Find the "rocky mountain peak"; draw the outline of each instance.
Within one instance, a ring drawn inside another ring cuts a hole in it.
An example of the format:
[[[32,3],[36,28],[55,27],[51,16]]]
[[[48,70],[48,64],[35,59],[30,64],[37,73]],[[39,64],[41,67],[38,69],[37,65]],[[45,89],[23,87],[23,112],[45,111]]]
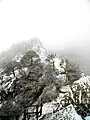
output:
[[[41,60],[45,60],[47,52],[45,48],[43,46],[39,39],[33,39],[31,40],[32,48],[39,56],[40,56]]]

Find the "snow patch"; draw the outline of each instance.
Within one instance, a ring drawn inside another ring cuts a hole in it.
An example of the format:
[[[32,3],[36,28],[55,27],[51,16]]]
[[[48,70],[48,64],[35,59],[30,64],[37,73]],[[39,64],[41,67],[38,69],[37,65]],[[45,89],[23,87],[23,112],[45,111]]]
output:
[[[20,53],[16,54],[16,56],[12,59],[18,62],[20,62],[20,61],[23,56],[21,53]]]
[[[75,88],[76,86],[77,88],[77,85],[80,85],[80,87],[84,87],[84,89],[87,88],[87,85],[90,86],[90,76],[85,76],[87,77],[84,76],[82,77],[78,80],[73,83],[76,85]]]
[[[61,58],[57,56],[54,58],[54,64],[56,68],[57,69],[58,69],[60,73],[64,73],[65,72],[66,64],[65,59],[61,57]],[[62,63],[62,61],[63,61],[63,62]]]
[[[77,113],[72,104],[70,104],[70,105],[66,107],[61,110],[60,109],[54,113],[48,113],[47,115],[47,112],[45,116],[45,114],[39,119],[42,120],[82,120],[82,119]],[[47,110],[51,108],[50,107],[52,108],[52,106],[48,106],[47,109]]]

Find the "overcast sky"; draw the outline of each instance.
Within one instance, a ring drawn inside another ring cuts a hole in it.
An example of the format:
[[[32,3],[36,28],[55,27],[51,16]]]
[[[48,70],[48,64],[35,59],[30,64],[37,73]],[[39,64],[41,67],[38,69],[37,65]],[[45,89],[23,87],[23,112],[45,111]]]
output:
[[[24,40],[28,40],[32,38],[37,37],[41,40],[46,48],[55,49],[60,49],[62,50],[66,48],[72,47],[79,48],[80,46],[82,47],[86,47],[90,45],[90,4],[89,0],[0,0],[0,52],[5,49],[12,45],[12,43],[16,43],[18,41]]]

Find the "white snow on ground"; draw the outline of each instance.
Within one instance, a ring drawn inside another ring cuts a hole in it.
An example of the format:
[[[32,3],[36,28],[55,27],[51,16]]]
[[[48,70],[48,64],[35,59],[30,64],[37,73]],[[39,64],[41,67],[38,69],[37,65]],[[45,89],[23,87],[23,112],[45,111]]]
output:
[[[68,120],[82,120],[82,119],[76,112],[72,104],[68,106],[67,107],[60,111],[61,116],[59,120],[64,120],[66,118]],[[58,115],[58,117],[59,117],[59,116]]]
[[[55,104],[57,103],[52,102],[50,103],[45,103],[42,108],[42,114],[44,115],[50,113],[54,112],[52,111],[54,110],[58,107],[55,107]]]
[[[60,103],[64,96],[64,94],[60,93],[56,100],[54,100],[51,102],[45,103],[42,108],[42,114],[44,115],[50,113],[51,113],[56,110],[58,105],[60,106],[58,107],[62,107],[60,104]]]
[[[77,113],[74,108],[72,104],[69,105],[61,110],[57,109],[59,110],[54,113],[53,114],[51,110],[53,106],[48,105],[47,107],[47,104],[44,108],[47,109],[48,112],[46,114],[44,113],[40,118],[40,120],[82,120],[82,119]],[[45,108],[45,107],[46,107],[47,108]],[[51,108],[51,109],[50,110],[50,108]],[[51,112],[51,113],[50,114],[50,112]]]
[[[72,104],[68,106],[58,112],[59,115],[58,115],[56,120],[58,120],[59,117],[59,120],[82,120],[82,119],[76,112]]]
[[[53,111],[56,111],[56,109],[59,107],[59,109],[62,109],[61,100],[63,100],[64,97],[65,96],[65,94],[61,93],[59,95],[56,100],[54,100],[51,102],[46,103],[43,105],[43,108],[42,108],[42,115],[45,115],[50,113],[53,114]],[[70,90],[68,90],[69,92]],[[67,92],[67,89],[66,92]],[[68,88],[68,87],[67,87]],[[67,94],[67,93],[66,94]],[[73,109],[74,109],[74,108]]]

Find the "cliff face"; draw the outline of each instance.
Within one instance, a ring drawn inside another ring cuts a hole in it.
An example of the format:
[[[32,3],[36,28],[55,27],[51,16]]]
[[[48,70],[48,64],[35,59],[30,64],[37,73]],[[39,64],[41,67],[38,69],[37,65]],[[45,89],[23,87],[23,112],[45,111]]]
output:
[[[89,103],[90,93],[90,76],[82,76],[80,79],[74,82],[71,88],[72,88],[72,93],[73,91],[74,98],[76,98],[76,102],[83,103]]]
[[[13,106],[13,102],[14,103],[19,106],[21,111],[21,107],[26,106],[33,104],[33,102],[39,104],[42,99],[43,105],[43,113],[40,119],[43,120],[52,120],[50,119],[56,120],[60,119],[61,120],[67,119],[68,120],[74,120],[72,119],[78,120],[82,120],[81,116],[83,117],[82,113],[85,111],[87,116],[90,112],[89,108],[90,108],[89,100],[90,96],[90,78],[89,76],[81,75],[83,76],[79,79],[75,80],[74,79],[77,75],[75,69],[68,63],[66,59],[58,54],[48,54],[44,48],[40,41],[35,39],[36,40],[31,40],[30,45],[30,49],[28,44],[26,44],[20,47],[20,50],[16,50],[16,54],[11,55],[15,57],[4,57],[4,54],[6,54],[6,52],[1,55],[3,60],[5,60],[5,61],[0,69],[0,93],[2,96],[2,101],[0,109],[3,105],[9,101]],[[20,52],[24,47],[25,51],[21,52]],[[76,74],[73,74],[69,71],[72,71]],[[9,61],[6,59],[9,58]]]

